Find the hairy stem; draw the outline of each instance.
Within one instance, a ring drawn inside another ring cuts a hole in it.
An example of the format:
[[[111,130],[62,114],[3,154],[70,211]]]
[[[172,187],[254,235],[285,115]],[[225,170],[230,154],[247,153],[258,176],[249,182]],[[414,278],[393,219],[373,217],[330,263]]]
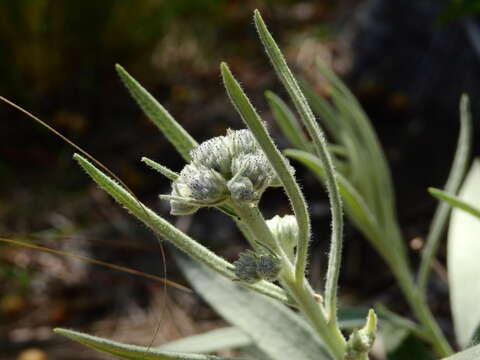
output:
[[[250,233],[260,242],[269,245],[280,256],[282,263],[281,282],[291,296],[295,301],[299,309],[306,317],[325,344],[328,350],[335,360],[343,360],[347,343],[338,327],[333,327],[328,322],[326,314],[321,305],[315,300],[314,293],[309,284],[304,278],[303,281],[297,281],[294,267],[281,247],[278,243],[268,227],[264,218],[257,206],[251,206],[248,204],[235,203],[233,207],[243,223],[250,229]]]
[[[336,323],[337,292],[340,269],[343,240],[343,217],[342,203],[337,183],[332,159],[327,147],[325,136],[318,124],[309,105],[279,48],[266,26],[258,10],[255,10],[254,19],[260,38],[277,74],[290,96],[313,142],[315,151],[325,169],[326,187],[330,202],[330,207],[332,215],[332,232],[325,291],[325,300],[329,321]],[[308,252],[308,243],[299,240],[297,253],[296,276],[299,281],[304,278],[306,268]]]

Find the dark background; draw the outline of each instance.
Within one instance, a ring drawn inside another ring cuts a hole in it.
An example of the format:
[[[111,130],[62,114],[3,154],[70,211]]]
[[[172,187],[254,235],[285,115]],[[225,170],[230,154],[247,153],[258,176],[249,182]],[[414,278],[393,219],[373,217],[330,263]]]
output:
[[[272,121],[262,92],[270,88],[286,97],[266,59],[253,27],[252,10],[258,7],[296,72],[319,88],[323,82],[312,63],[318,55],[347,82],[368,112],[383,144],[392,169],[398,197],[399,214],[406,241],[426,234],[436,202],[427,195],[426,186],[443,186],[454,153],[458,130],[458,102],[462,91],[471,95],[474,120],[479,111],[480,80],[480,28],[475,16],[479,6],[477,1],[408,0],[393,2],[385,0],[298,1],[168,0],[118,1],[0,0],[0,94],[33,112],[103,162],[134,190],[141,200],[229,259],[234,259],[245,244],[229,220],[208,209],[191,218],[170,218],[167,205],[158,200],[157,194],[169,192],[168,182],[139,163],[140,156],[148,156],[177,171],[183,167],[181,159],[135,105],[116,76],[113,64],[120,63],[155,96],[198,141],[224,133],[226,127],[243,127],[223,90],[217,65],[226,60],[265,119]],[[102,359],[98,355],[50,334],[54,326],[69,327],[137,344],[159,343],[224,324],[199,298],[170,288],[167,296],[162,284],[80,261],[23,248],[0,245],[0,359]],[[184,283],[169,256],[164,260],[154,236],[133,220],[93,185],[72,160],[72,148],[25,116],[0,103],[0,236],[15,238],[163,276],[165,260],[169,279]],[[347,226],[345,255],[341,286],[343,304],[370,304],[381,300],[399,312],[409,315],[384,264],[352,227]],[[329,227],[328,206],[321,187],[312,175],[298,167],[300,179],[311,204],[315,235],[312,246],[311,275],[317,284],[322,281]],[[446,286],[435,277],[432,287],[432,305],[447,333],[451,333]],[[268,216],[289,211],[279,192],[269,191],[261,204]],[[271,129],[281,147],[289,146],[272,123]],[[414,265],[419,253],[411,252]],[[477,140],[475,154],[480,154]],[[27,349],[41,349],[36,354]]]

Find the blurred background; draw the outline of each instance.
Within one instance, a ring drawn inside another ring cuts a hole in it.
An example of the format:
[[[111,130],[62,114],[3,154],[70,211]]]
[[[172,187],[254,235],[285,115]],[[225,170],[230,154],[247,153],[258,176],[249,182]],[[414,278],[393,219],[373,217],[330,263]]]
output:
[[[448,173],[457,140],[459,96],[463,92],[470,93],[475,121],[480,110],[480,23],[475,16],[480,12],[480,0],[326,0],[308,1],[286,0],[141,0],[64,1],[56,0],[0,0],[0,94],[33,112],[103,162],[134,190],[141,200],[231,261],[246,244],[225,216],[205,209],[193,217],[171,218],[167,204],[160,202],[157,195],[170,191],[165,179],[140,164],[140,156],[147,156],[177,171],[184,163],[154,126],[143,116],[116,76],[113,64],[120,63],[156,97],[197,140],[202,141],[242,125],[223,90],[217,65],[226,60],[265,119],[272,121],[263,93],[267,88],[285,95],[266,59],[253,27],[252,10],[259,7],[294,70],[321,92],[323,81],[313,64],[317,56],[344,78],[369,114],[383,144],[392,169],[397,192],[400,218],[406,241],[426,234],[436,202],[426,193],[426,186],[442,186]],[[161,283],[44,252],[0,244],[0,360],[109,359],[51,334],[51,327],[67,327],[141,345],[156,344],[225,325],[199,297],[170,287],[166,291]],[[185,284],[168,252],[164,260],[155,237],[103,194],[72,161],[73,149],[33,121],[2,103],[0,109],[0,235],[164,276],[164,263],[170,280]],[[371,304],[380,300],[405,315],[409,314],[384,263],[353,228],[347,224],[344,264],[340,286],[343,304]],[[315,235],[312,250],[310,275],[318,285],[322,281],[329,226],[328,202],[320,185],[312,175],[298,167],[299,177],[310,201]],[[448,334],[452,332],[445,284],[437,276],[432,286],[432,306]],[[267,215],[288,212],[288,205],[279,192],[271,190],[261,204]],[[271,129],[281,147],[289,146],[272,123]],[[415,265],[419,254],[412,250],[411,259]],[[443,248],[440,254],[440,268],[443,261]],[[480,127],[476,120],[476,139]],[[479,140],[474,151],[479,154]]]

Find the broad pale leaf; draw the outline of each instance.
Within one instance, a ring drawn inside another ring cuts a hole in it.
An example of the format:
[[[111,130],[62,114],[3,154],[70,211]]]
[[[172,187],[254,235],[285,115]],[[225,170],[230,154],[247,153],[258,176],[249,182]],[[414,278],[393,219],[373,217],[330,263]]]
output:
[[[330,359],[316,335],[308,324],[289,308],[278,302],[257,294],[244,288],[233,282],[218,275],[201,264],[176,251],[176,257],[181,269],[194,288],[223,318],[249,335],[256,346],[263,352],[273,359],[278,360],[290,360],[294,359],[311,360],[321,360]]]
[[[451,218],[448,239],[448,270],[450,289],[450,296],[456,337],[459,345],[464,348],[469,345],[476,330],[480,323],[480,308],[479,304],[480,294],[480,283],[477,278],[480,271],[479,255],[480,251],[480,220],[471,214],[459,209],[453,209]],[[480,161],[476,160],[469,172],[459,194],[460,198],[475,207],[480,207]]]
[[[444,359],[445,360],[476,360],[480,359],[480,344],[469,349],[456,354]]]
[[[212,330],[208,332],[183,338],[181,339],[164,344],[156,348],[157,350],[166,351],[180,351],[190,353],[210,353],[220,350],[237,348],[249,346],[252,342],[251,338],[243,331],[236,327],[226,327],[223,328]]]

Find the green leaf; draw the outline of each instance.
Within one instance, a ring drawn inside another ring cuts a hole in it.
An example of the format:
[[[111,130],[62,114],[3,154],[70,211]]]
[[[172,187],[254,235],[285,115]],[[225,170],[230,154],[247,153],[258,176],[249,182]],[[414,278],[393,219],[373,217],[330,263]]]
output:
[[[478,345],[449,357],[444,359],[445,360],[478,360],[480,357],[480,345]]]
[[[124,68],[117,64],[116,69],[121,79],[125,86],[149,119],[153,122],[182,156],[186,161],[190,161],[190,151],[199,145],[190,135],[170,114],[160,103],[129,74],[128,74]]]
[[[464,201],[459,197],[448,193],[439,189],[433,188],[429,188],[428,190],[430,194],[439,199],[447,203],[453,207],[464,211],[480,219],[480,208],[477,208],[468,203]]]
[[[459,345],[463,348],[469,345],[480,323],[480,308],[479,304],[480,292],[480,283],[477,278],[480,271],[479,255],[480,251],[480,243],[479,239],[480,229],[480,221],[469,213],[454,208],[451,217],[448,238],[448,250],[447,255],[450,290],[450,299],[456,337]],[[480,207],[480,160],[476,160],[469,171],[459,194],[460,199],[466,200],[475,207]]]
[[[254,293],[233,282],[219,276],[204,266],[193,261],[181,253],[176,252],[176,257],[181,269],[193,287],[223,318],[250,336],[254,344],[262,351],[273,359],[278,360],[290,360],[294,359],[315,360],[330,359],[321,344],[319,339],[309,325],[295,313],[287,307],[266,297]]]
[[[247,126],[251,131],[279,178],[291,203],[294,214],[296,217],[299,229],[297,252],[301,252],[306,258],[308,250],[308,246],[310,239],[310,219],[305,198],[294,176],[291,172],[287,161],[275,144],[262,120],[251,103],[238,82],[234,77],[226,63],[221,63],[221,70],[224,84],[231,101]],[[305,275],[302,271],[302,281]]]
[[[299,149],[306,151],[310,151],[311,147],[310,142],[304,134],[303,130],[294,114],[286,103],[281,98],[271,91],[267,91],[265,95],[268,101],[273,115],[282,132],[292,145]]]
[[[457,193],[463,179],[467,170],[467,166],[471,151],[472,139],[472,124],[468,96],[463,95],[460,102],[460,121],[461,125],[457,147],[453,163],[445,187],[445,193]],[[435,212],[427,238],[425,247],[422,253],[422,260],[418,274],[418,285],[423,293],[426,289],[429,275],[431,271],[431,265],[439,246],[450,212],[450,206],[445,202],[440,202]]]
[[[324,132],[319,126],[309,105],[286,61],[281,51],[263,20],[259,11],[254,10],[254,21],[259,37],[270,60],[279,78],[289,95],[301,119],[311,138],[315,152],[319,158],[325,170],[325,185],[329,197],[331,216],[331,237],[325,286],[325,308],[332,324],[336,323],[337,297],[338,281],[339,277],[343,244],[343,209],[332,158],[328,150]],[[304,278],[308,254],[308,242],[299,239],[296,255],[296,277],[299,282]]]
[[[142,157],[141,161],[148,165],[151,168],[155,170],[166,177],[167,178],[172,181],[174,181],[178,178],[179,174],[156,162],[146,157]]]
[[[223,328],[217,329],[204,333],[187,337],[164,344],[156,348],[157,350],[166,351],[180,351],[188,353],[209,353],[225,349],[231,349],[249,346],[252,342],[252,339],[243,331],[236,327],[227,327]]]
[[[233,360],[233,358],[222,358],[210,355],[192,354],[169,352],[138,346],[125,344],[98,337],[70,330],[57,328],[59,329],[54,329],[54,332],[65,336],[75,341],[98,350],[126,359],[133,360],[208,360],[212,359],[225,360]]]

